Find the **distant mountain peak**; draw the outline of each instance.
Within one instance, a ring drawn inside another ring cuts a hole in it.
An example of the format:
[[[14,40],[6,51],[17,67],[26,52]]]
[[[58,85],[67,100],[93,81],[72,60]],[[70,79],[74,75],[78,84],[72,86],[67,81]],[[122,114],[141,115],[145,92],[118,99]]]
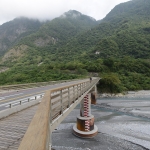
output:
[[[104,19],[106,21],[114,20],[116,18],[120,18],[118,17],[123,18],[134,19],[134,20],[138,18],[139,21],[139,18],[148,19],[149,21],[150,15],[150,0],[130,0],[130,1],[122,3],[119,4],[114,7],[114,9],[113,9],[108,13]]]
[[[78,11],[74,10],[68,10],[70,11],[66,12],[66,14],[74,14],[81,15],[83,14]]]
[[[95,19],[89,16],[83,14],[78,11],[74,10],[69,10],[69,11],[64,13],[64,14],[59,17],[64,18],[69,18],[67,17],[71,18],[75,18],[75,19],[85,16],[83,17],[87,17],[93,21],[97,21]]]
[[[69,17],[76,18],[80,17],[82,14],[79,12],[75,10],[68,10],[70,11],[66,12],[62,15],[60,16],[63,18]]]

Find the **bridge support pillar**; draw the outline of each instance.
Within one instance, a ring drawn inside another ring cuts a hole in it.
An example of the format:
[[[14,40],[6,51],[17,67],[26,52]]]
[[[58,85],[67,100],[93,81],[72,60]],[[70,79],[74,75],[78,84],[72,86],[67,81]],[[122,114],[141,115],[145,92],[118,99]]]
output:
[[[98,130],[97,126],[94,125],[94,117],[91,113],[91,94],[87,94],[81,102],[80,107],[80,114],[81,115],[77,116],[77,125],[76,123],[73,127],[73,134],[79,137],[84,138],[90,138],[95,136],[96,134],[97,136]]]

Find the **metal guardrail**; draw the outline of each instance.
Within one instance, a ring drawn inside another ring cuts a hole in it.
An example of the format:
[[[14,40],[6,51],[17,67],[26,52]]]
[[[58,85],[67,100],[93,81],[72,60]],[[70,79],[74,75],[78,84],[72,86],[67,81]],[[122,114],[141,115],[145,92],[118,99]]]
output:
[[[76,106],[84,97],[98,82],[100,78],[95,78],[91,81],[87,80],[85,81],[79,82],[75,84],[59,87],[61,88],[56,88],[46,92],[31,123],[20,145],[18,150],[47,150],[51,149],[50,142],[51,144],[51,133],[60,123]]]
[[[0,104],[0,107],[4,106],[8,108],[11,108],[17,105],[17,106],[20,105],[28,103],[34,100],[38,100],[38,99],[43,97],[45,95],[43,94],[37,94],[39,95],[28,97],[23,99],[10,102],[2,104]]]
[[[42,98],[44,95],[44,93],[39,94],[34,96],[29,97],[25,97],[25,98],[10,102],[4,103],[5,104],[0,104],[0,119],[4,118],[14,113],[18,112],[27,108],[35,105],[40,103],[42,99]]]

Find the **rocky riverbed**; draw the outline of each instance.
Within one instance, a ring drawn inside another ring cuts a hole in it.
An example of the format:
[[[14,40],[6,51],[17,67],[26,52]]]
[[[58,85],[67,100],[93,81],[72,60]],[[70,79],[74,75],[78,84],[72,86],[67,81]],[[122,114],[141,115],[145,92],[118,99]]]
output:
[[[72,130],[73,126],[76,122],[76,117],[79,113],[79,106],[71,112],[67,118],[60,124],[56,131],[53,132],[52,139],[52,144],[54,149],[59,150],[149,150],[150,148],[150,97],[149,92],[142,91],[145,93],[143,95],[136,93],[131,92],[126,95],[122,97],[116,98],[102,98],[102,97],[97,100],[97,105],[92,105],[92,113],[95,117],[95,124],[98,128],[98,135],[91,139],[81,139],[76,137],[72,134]]]

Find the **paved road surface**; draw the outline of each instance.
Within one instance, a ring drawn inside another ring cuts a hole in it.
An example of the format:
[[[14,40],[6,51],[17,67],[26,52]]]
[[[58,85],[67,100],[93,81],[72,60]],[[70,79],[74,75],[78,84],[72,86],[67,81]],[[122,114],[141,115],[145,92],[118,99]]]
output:
[[[36,105],[27,109],[11,115],[5,118],[0,120],[0,150],[17,150],[24,135],[35,113],[37,109],[38,105]]]
[[[80,80],[76,81],[62,83],[59,83],[54,85],[50,85],[41,87],[34,88],[21,90],[4,93],[1,93],[0,96],[0,111],[6,109],[7,107],[1,105],[7,103],[14,101],[26,99],[26,98],[35,96],[36,95],[41,94],[43,93],[44,95],[45,91],[46,91],[53,88],[57,88],[62,86],[69,85],[75,83],[81,82],[82,81],[86,81],[84,80]]]

